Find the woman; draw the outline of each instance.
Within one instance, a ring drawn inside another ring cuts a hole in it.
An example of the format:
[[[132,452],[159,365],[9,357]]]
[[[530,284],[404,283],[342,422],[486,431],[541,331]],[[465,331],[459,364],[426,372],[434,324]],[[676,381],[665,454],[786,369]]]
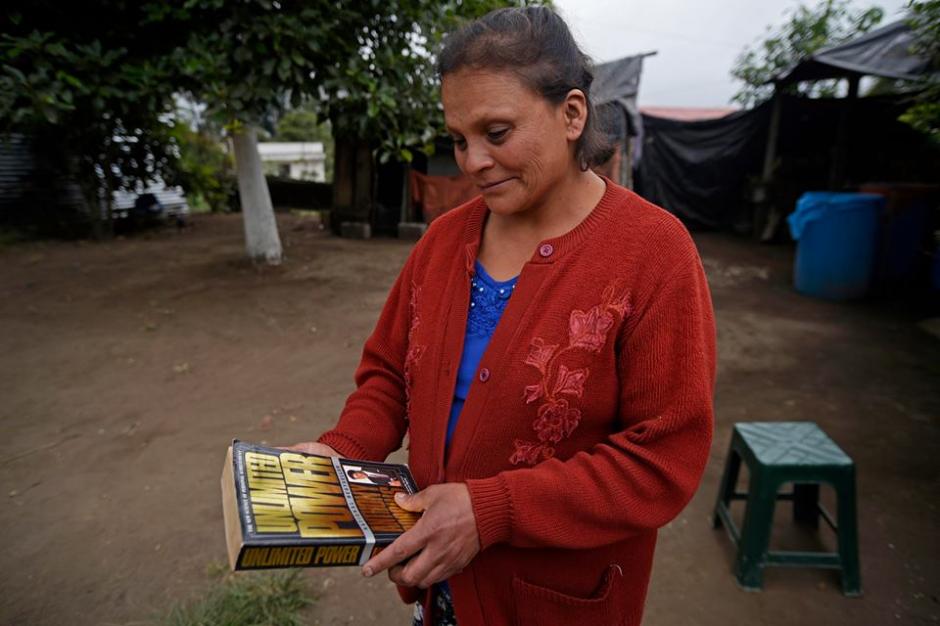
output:
[[[401,501],[401,507],[424,512],[418,524],[362,568],[366,577],[386,570],[406,601],[417,601],[416,624],[504,625],[639,624],[658,530],[679,513],[696,489],[710,449],[715,352],[712,306],[700,261],[686,230],[671,215],[589,170],[604,157],[590,99],[591,69],[562,20],[548,8],[512,8],[492,12],[449,37],[439,59],[445,117],[460,169],[478,185],[482,196],[438,218],[413,250],[394,285],[356,373],[357,389],[349,398],[336,427],[298,449],[359,459],[384,460],[409,435],[409,464],[422,491]]]

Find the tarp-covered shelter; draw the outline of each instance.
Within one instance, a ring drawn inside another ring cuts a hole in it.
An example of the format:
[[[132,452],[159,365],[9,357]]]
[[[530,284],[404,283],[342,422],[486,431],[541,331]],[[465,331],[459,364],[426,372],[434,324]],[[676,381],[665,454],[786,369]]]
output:
[[[929,59],[910,53],[916,36],[905,21],[898,21],[877,29],[850,41],[821,49],[776,77],[775,82],[780,86],[805,81],[869,75],[895,79],[920,80],[938,68],[931,68]]]
[[[845,43],[825,48],[777,76],[775,98],[759,107],[715,120],[686,122],[643,115],[643,155],[637,171],[637,191],[692,224],[710,227],[751,228],[764,238],[770,238],[800,192],[810,189],[837,189],[874,180],[931,181],[930,168],[937,163],[936,149],[931,151],[925,139],[896,119],[909,104],[903,96],[858,97],[858,81],[863,74],[895,79],[922,79],[934,71],[927,60],[910,53],[913,34],[905,22],[896,22]],[[803,80],[840,79],[849,80],[849,98],[840,99],[786,96],[784,87]]]
[[[594,81],[592,87],[592,99],[596,108],[600,128],[607,136],[615,149],[608,162],[597,169],[620,184],[633,187],[632,171],[638,155],[632,138],[642,135],[642,122],[639,110],[636,102],[644,58],[656,53],[647,53],[626,57],[597,65],[594,69]]]
[[[940,69],[931,66],[931,60],[913,53],[912,48],[916,36],[906,21],[901,20],[874,30],[850,41],[821,49],[774,78],[775,94],[779,95],[785,87],[799,82],[829,79],[848,79],[848,91],[838,123],[838,134],[835,144],[834,156],[830,168],[829,188],[838,189],[845,184],[848,136],[848,131],[858,95],[860,79],[865,76],[916,81],[923,80]],[[764,178],[770,180],[776,153],[779,123],[779,112],[778,107],[773,111],[765,161]],[[774,103],[780,102],[775,96]]]

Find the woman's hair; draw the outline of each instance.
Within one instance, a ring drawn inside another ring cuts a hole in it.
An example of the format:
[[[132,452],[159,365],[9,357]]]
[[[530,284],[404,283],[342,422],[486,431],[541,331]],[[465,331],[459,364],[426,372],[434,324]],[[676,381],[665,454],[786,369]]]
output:
[[[586,95],[588,114],[584,129],[575,146],[575,156],[582,170],[606,162],[612,154],[613,148],[598,128],[596,111],[591,98],[590,88],[594,77],[592,64],[588,56],[581,51],[564,21],[558,14],[546,7],[517,7],[494,10],[447,35],[438,59],[438,73],[442,77],[463,68],[510,71],[518,76],[522,82],[553,104],[561,103],[571,89],[579,89]]]

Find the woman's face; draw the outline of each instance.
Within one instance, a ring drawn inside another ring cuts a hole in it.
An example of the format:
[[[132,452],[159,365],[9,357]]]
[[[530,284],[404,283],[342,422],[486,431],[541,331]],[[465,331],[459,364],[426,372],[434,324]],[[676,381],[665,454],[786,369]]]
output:
[[[455,157],[459,167],[479,188],[490,210],[501,215],[518,214],[541,206],[554,187],[574,166],[574,142],[580,134],[580,125],[573,134],[570,113],[566,115],[566,104],[553,105],[510,72],[462,69],[444,76],[442,82],[442,96],[446,126],[454,141]]]

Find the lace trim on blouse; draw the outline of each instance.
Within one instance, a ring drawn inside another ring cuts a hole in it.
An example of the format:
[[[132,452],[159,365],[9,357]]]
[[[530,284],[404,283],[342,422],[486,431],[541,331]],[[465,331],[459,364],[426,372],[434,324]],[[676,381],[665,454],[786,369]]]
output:
[[[513,292],[518,276],[506,281],[496,281],[487,273],[480,262],[476,260],[475,265],[476,274],[471,280],[471,300],[468,319],[468,334],[475,336],[483,336],[488,337],[492,335]]]

